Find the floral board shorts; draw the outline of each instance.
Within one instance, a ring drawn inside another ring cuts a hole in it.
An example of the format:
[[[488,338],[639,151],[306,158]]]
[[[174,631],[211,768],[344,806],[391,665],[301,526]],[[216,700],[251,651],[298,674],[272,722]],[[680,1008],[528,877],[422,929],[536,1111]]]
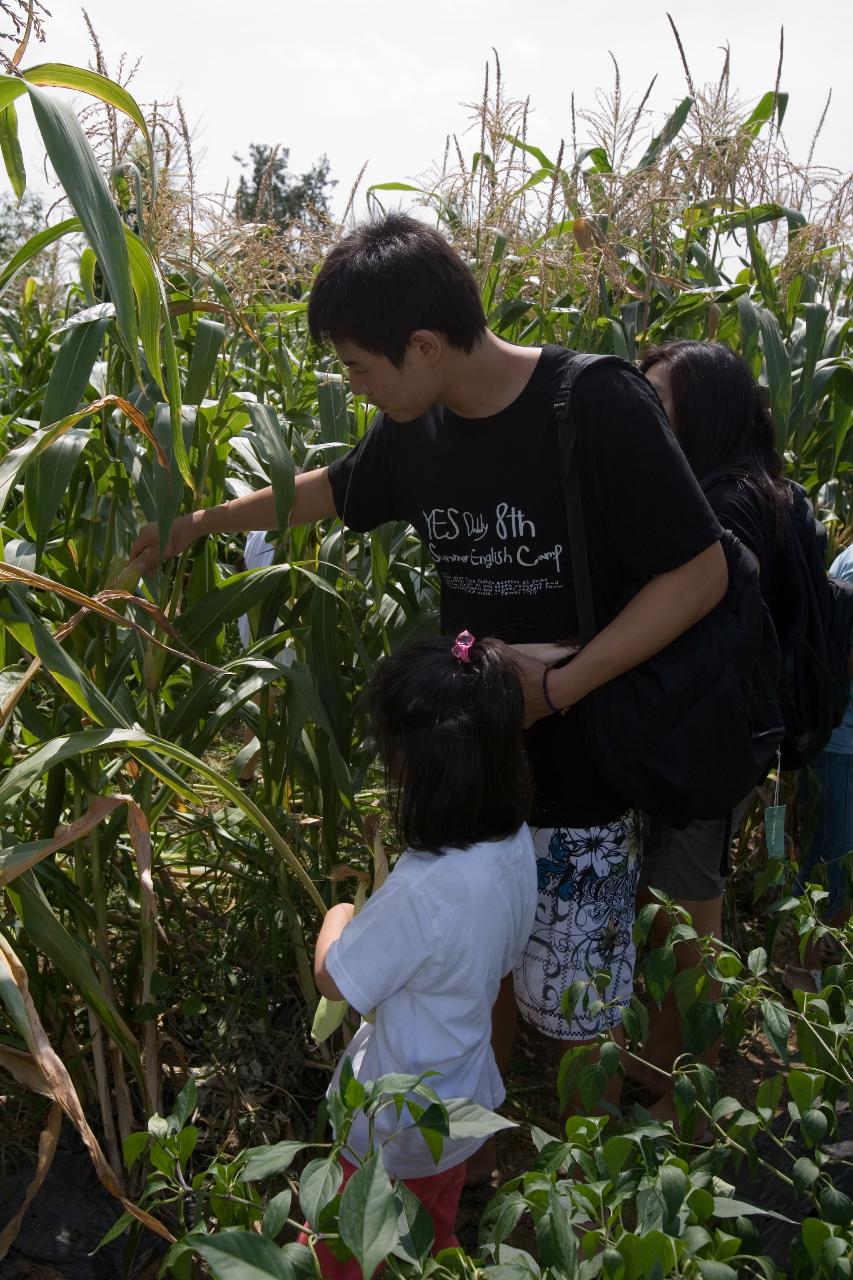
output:
[[[524,1019],[548,1037],[566,1041],[591,1039],[618,1024],[632,994],[635,951],[632,937],[641,843],[638,817],[630,812],[611,824],[588,828],[531,828],[538,867],[538,903],[532,932],[513,977],[518,1006]],[[583,998],[577,1003],[570,1023],[564,1018],[560,999],[573,982],[604,970],[611,977],[599,998],[605,1006],[595,1011],[586,1010]]]

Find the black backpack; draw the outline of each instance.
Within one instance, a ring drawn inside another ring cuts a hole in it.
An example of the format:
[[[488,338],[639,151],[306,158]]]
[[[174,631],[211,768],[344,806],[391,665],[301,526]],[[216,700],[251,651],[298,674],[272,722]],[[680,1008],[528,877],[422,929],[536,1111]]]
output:
[[[782,767],[794,770],[807,764],[826,744],[834,728],[841,722],[849,702],[850,681],[848,665],[853,619],[853,591],[847,583],[827,577],[817,522],[811,503],[802,487],[790,483],[791,501],[785,526],[779,590],[783,616],[777,608],[777,631],[782,657],[780,699],[786,728],[781,750]]]
[[[672,826],[686,826],[691,820],[725,817],[763,779],[782,742],[783,721],[777,695],[781,659],[772,621],[760,594],[757,567],[738,540],[727,532],[722,541],[730,580],[722,602],[658,654],[587,695],[582,702],[586,745],[600,772],[629,804]],[[564,493],[581,644],[586,644],[597,632],[579,477],[575,460],[576,429],[571,412],[571,392],[578,377],[594,362],[608,361],[638,377],[643,375],[618,357],[572,354],[555,405]]]

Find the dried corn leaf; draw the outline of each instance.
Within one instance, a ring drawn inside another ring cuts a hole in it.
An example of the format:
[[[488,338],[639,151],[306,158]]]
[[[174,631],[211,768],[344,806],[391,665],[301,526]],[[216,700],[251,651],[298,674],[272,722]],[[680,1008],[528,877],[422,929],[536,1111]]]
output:
[[[21,1206],[0,1234],[0,1260],[1,1262],[18,1235],[25,1215],[32,1202],[42,1185],[52,1163],[58,1145],[63,1109],[54,1101],[49,1113],[47,1123],[39,1138],[36,1169],[33,1178],[28,1186]]]
[[[126,1211],[148,1228],[172,1244],[176,1239],[162,1223],[124,1197],[118,1177],[105,1156],[86,1118],[78,1096],[66,1068],[51,1046],[34,1004],[30,996],[27,975],[17,956],[4,937],[0,933],[0,976],[12,982],[17,990],[26,1021],[21,1029],[31,1053],[43,1075],[50,1093],[75,1126],[89,1153],[99,1178],[107,1191],[121,1202]]]

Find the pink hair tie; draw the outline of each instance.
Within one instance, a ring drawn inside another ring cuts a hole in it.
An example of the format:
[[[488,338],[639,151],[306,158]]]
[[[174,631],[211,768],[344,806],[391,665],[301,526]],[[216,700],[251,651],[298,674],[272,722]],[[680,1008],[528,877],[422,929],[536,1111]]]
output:
[[[470,649],[475,642],[475,638],[468,630],[464,630],[457,635],[452,648],[452,654],[461,661],[466,663],[470,662]]]

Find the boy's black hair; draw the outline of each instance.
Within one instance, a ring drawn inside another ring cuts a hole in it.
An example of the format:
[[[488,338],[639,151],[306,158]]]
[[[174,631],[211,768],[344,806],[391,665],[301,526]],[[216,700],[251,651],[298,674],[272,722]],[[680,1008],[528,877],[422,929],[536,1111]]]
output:
[[[439,232],[406,215],[397,213],[359,225],[330,251],[311,290],[308,307],[308,324],[314,342],[349,340],[371,353],[385,356],[396,366],[401,367],[411,335],[419,328],[441,333],[450,345],[468,354],[485,331],[486,321],[478,289],[471,271]]]
[[[487,639],[473,643],[467,663],[453,655],[450,636],[417,641],[379,662],[368,685],[368,699],[378,750],[386,771],[389,798],[399,834],[410,848],[436,853],[509,836],[526,820],[530,802],[530,780],[523,744],[523,696],[515,666],[495,642]]]
[[[781,531],[782,511],[791,501],[782,477],[783,463],[776,446],[772,421],[761,392],[744,360],[722,343],[684,339],[651,348],[639,364],[644,373],[660,363],[668,368],[673,408],[673,430],[693,472],[700,481],[712,473],[729,469],[742,475],[773,514],[777,532]]]

